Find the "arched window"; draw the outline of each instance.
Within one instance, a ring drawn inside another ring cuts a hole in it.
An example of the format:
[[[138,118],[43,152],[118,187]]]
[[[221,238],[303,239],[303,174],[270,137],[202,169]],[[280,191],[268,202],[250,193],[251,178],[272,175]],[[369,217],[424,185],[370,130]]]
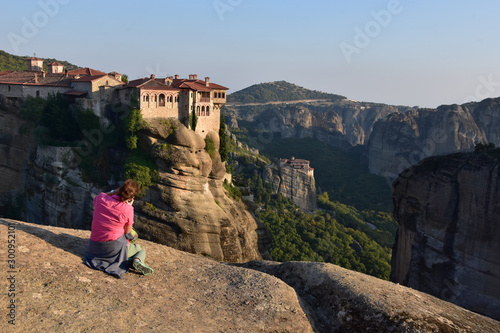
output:
[[[178,96],[175,96],[175,101],[177,104],[178,100]]]
[[[159,97],[159,105],[160,107],[164,107],[165,105],[165,96],[164,94],[160,94]]]
[[[36,92],[36,97],[40,97],[40,92],[38,89]]]
[[[205,106],[202,106],[201,111],[201,116],[205,116]]]
[[[197,116],[200,116],[200,106],[197,106],[197,108],[196,112]]]
[[[210,116],[210,108],[208,105],[206,108],[206,116]]]

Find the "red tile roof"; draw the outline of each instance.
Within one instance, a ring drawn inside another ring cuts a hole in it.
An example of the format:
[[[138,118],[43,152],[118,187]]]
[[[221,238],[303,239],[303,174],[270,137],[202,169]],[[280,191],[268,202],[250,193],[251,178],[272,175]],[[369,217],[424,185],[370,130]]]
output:
[[[43,72],[26,71],[20,72],[14,72],[7,73],[0,76],[0,83],[7,84],[14,84],[37,85],[64,86],[70,86],[71,80],[72,78],[65,77],[64,73],[45,73],[45,77],[43,77]],[[37,82],[35,82],[35,77],[36,79]]]
[[[75,82],[90,82],[101,78],[107,75],[92,75],[90,76],[83,76],[79,78],[76,78],[71,81]]]
[[[165,84],[164,79],[163,79],[142,78],[144,79],[138,79],[130,81],[122,88],[137,88],[151,90],[161,90],[176,91],[180,91],[180,89],[176,87],[170,86]]]
[[[86,76],[81,76],[83,77],[73,79],[72,82],[90,82],[106,77],[110,80],[112,80],[117,82],[120,84],[124,84],[123,82],[116,79],[113,76],[106,74],[102,75],[98,75]]]
[[[143,79],[138,79],[129,81],[126,85],[125,87],[137,87],[151,80],[150,78],[141,78]]]
[[[201,80],[176,79],[174,79],[172,85],[175,87],[191,89],[197,91],[201,91],[222,90],[228,90],[229,88],[213,83],[209,83],[209,85],[207,88],[205,81]]]
[[[106,75],[107,73],[97,70],[89,68],[79,68],[81,69],[77,69],[69,71],[68,72],[69,75],[82,75],[89,76],[102,75]]]
[[[7,74],[9,74],[14,72],[16,71],[0,71],[0,76]]]

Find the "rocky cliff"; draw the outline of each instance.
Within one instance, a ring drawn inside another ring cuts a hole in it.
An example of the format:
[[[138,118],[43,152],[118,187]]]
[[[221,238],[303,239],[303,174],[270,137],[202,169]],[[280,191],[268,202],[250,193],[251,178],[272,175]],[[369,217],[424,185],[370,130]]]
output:
[[[378,120],[384,118],[390,114],[403,111],[410,108],[370,103],[362,103],[346,100],[331,102],[319,102],[283,105],[273,105],[253,107],[237,106],[228,107],[228,118],[233,124],[238,120],[250,122],[259,129],[277,133],[283,138],[308,138],[313,137],[337,147],[346,149],[356,145],[364,145],[370,137],[374,123]]]
[[[28,161],[35,145],[32,136],[20,133],[22,128],[25,123],[18,114],[20,106],[18,102],[13,102],[0,95],[0,213],[13,203],[18,195],[23,192],[18,190],[24,186],[25,174],[28,167]]]
[[[11,294],[4,293],[0,299],[4,313],[0,322],[0,331],[47,332],[88,332],[108,330],[130,332],[317,332],[499,332],[500,323],[418,291],[329,264],[301,262],[280,263],[268,262],[251,262],[241,267],[225,264],[144,240],[139,241],[147,252],[147,261],[155,270],[153,274],[146,277],[129,272],[120,280],[86,267],[82,262],[90,231],[71,229],[0,219],[1,248],[6,250],[7,234],[15,235],[15,264],[4,271],[0,284],[2,290],[12,289]],[[15,326],[8,321],[14,319]]]
[[[137,208],[138,219],[137,228],[151,240],[182,250],[230,262],[241,262],[268,257],[267,251],[270,246],[267,231],[259,221],[239,202],[232,200],[222,186],[226,172],[217,150],[219,145],[217,133],[210,132],[206,135],[214,141],[216,150],[210,154],[205,148],[205,141],[198,135],[177,121],[172,119],[167,122],[160,119],[151,119],[148,130],[143,131],[141,138],[143,149],[150,150],[159,168],[159,180],[143,199],[144,203]]]
[[[500,162],[490,154],[498,155],[498,151],[493,150],[483,153],[456,154],[443,157],[431,157],[403,172],[393,185],[394,216],[400,225],[393,251],[391,280],[428,293],[475,311],[500,319],[500,225],[498,217],[500,213]]]
[[[93,209],[93,197],[104,190],[91,183],[83,181],[81,172],[78,168],[73,150],[68,147],[56,147],[39,145],[35,147],[34,156],[30,163],[26,178],[26,183],[23,189],[25,196],[22,217],[29,222],[36,222],[49,225],[73,228],[90,229]]]
[[[486,112],[477,102],[466,105],[458,105],[442,106],[436,109],[419,109],[404,113],[393,114],[375,123],[368,145],[368,155],[370,172],[394,179],[402,171],[426,157],[447,154],[460,151],[472,151],[476,144],[489,142],[500,143],[495,135],[492,135],[492,129],[488,130],[489,136],[485,132],[485,127],[492,125],[486,123],[486,117],[479,114]],[[475,113],[483,121],[477,123],[474,117]],[[500,110],[500,104],[496,101],[496,109]],[[493,122],[490,118],[489,123]]]
[[[363,146],[368,159],[370,172],[387,178],[392,182],[400,172],[426,157],[472,150],[476,144],[490,142],[500,145],[500,98],[459,105],[444,105],[434,109],[425,109],[360,102],[346,100],[330,102],[292,103],[278,105],[274,104],[255,106],[228,106],[228,117],[232,123],[244,121],[247,126],[272,133],[252,138],[250,144],[256,146],[265,145],[272,141],[274,134],[284,138],[314,138],[345,150],[357,146]]]
[[[145,237],[179,249],[225,261],[236,262],[268,258],[267,251],[271,244],[267,231],[244,205],[228,197],[222,186],[222,180],[226,173],[217,151],[207,152],[202,138],[178,122],[167,128],[163,124],[170,124],[166,119],[153,119],[149,129],[142,131],[141,145],[156,158],[159,168],[159,178],[144,198],[136,202],[137,227]],[[125,152],[117,148],[107,150],[105,156],[112,175],[107,185],[97,185],[81,172],[82,159],[91,149],[100,149],[94,145],[87,147],[78,142],[74,142],[74,147],[59,147],[36,145],[30,135],[20,134],[24,121],[19,117],[20,105],[1,98],[0,106],[0,216],[18,199],[18,213],[25,221],[56,226],[90,229],[94,197],[101,192],[116,188],[118,180],[123,177],[122,170]],[[212,133],[208,136],[213,140],[218,148],[218,133]]]
[[[273,164],[264,168],[263,175],[263,182],[272,184],[273,192],[274,194],[278,193],[290,199],[298,206],[302,209],[308,211],[315,211],[317,207],[315,179],[313,174],[314,173],[300,170],[296,170],[292,168],[279,166],[275,168]]]

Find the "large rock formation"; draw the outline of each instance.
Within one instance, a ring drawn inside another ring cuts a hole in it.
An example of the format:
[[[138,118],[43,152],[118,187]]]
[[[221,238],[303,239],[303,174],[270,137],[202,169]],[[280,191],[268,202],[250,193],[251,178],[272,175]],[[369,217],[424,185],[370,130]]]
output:
[[[81,172],[78,168],[73,150],[69,147],[55,147],[38,145],[35,150],[34,158],[31,162],[27,175],[24,189],[25,195],[24,206],[22,214],[23,219],[29,222],[34,222],[49,225],[73,228],[90,229],[93,209],[93,197],[103,191],[91,183],[83,182]]]
[[[270,246],[267,230],[242,204],[229,198],[222,186],[225,173],[225,165],[221,162],[218,150],[218,136],[215,132],[206,135],[214,141],[216,150],[210,153],[205,150],[205,142],[200,136],[172,118],[168,121],[157,119],[151,119],[149,130],[142,133],[142,145],[144,149],[150,149],[159,167],[159,181],[150,191],[136,211],[138,215],[137,229],[152,240],[182,250],[210,257],[219,260],[238,262],[260,259],[268,256],[267,251]]]
[[[2,305],[5,309],[0,325],[0,331],[47,332],[84,332],[111,330],[121,332],[269,332],[320,332],[466,332],[497,333],[500,328],[500,323],[423,293],[393,283],[324,263],[293,262],[289,263],[253,262],[237,267],[183,252],[158,244],[143,240],[138,240],[147,252],[147,261],[155,270],[153,274],[146,277],[129,272],[120,280],[86,267],[82,261],[90,232],[0,219],[0,234],[7,235],[9,231],[16,236],[15,264],[0,282],[2,290],[13,289],[14,295],[3,294]],[[14,320],[15,326],[8,321]]]
[[[278,193],[290,199],[298,206],[302,209],[308,211],[315,211],[317,207],[316,196],[316,189],[313,171],[309,166],[309,161],[306,161],[308,165],[304,168],[296,168],[285,163],[281,163],[276,167],[272,165],[265,167],[263,173],[263,182],[272,184],[273,193]],[[282,159],[282,161],[289,161],[291,160]]]
[[[251,122],[258,128],[279,134],[282,138],[308,138],[313,137],[337,147],[348,148],[357,145],[365,145],[370,135],[374,124],[377,120],[382,119],[393,113],[408,109],[407,107],[395,107],[386,105],[369,103],[361,103],[345,100],[333,102],[324,102],[308,104],[288,105],[270,105],[262,111],[256,112],[250,112],[246,107],[228,107],[230,119],[236,118]]]
[[[346,150],[357,145],[364,147],[368,158],[370,172],[385,177],[392,182],[400,172],[426,157],[459,152],[471,151],[476,144],[490,142],[500,145],[500,98],[459,105],[444,105],[434,109],[425,109],[360,102],[346,100],[331,102],[324,102],[283,105],[251,106],[237,106],[227,107],[231,119],[243,120],[261,131],[269,131],[248,139],[251,146],[265,145],[272,141],[273,136],[278,135],[283,138],[314,138],[332,145]]]
[[[500,154],[495,149],[485,153],[465,153],[429,158],[402,173],[393,186],[394,216],[400,225],[393,251],[391,280],[428,293],[475,311],[500,319],[500,162],[489,154]]]
[[[393,114],[375,123],[368,145],[369,168],[370,172],[394,179],[402,171],[426,157],[447,154],[460,151],[471,151],[477,143],[485,143],[489,139],[475,121],[471,111],[467,106],[452,105],[450,106],[442,106],[436,109],[423,109],[415,110],[402,114]]]
[[[151,239],[187,251],[226,261],[237,262],[267,258],[270,239],[267,231],[245,207],[227,196],[222,186],[222,180],[226,173],[217,151],[211,152],[212,156],[204,149],[205,140],[175,120],[176,131],[164,126],[169,121],[157,119],[144,136],[143,145],[152,150],[160,169],[159,179],[143,201],[137,200],[138,229]],[[0,214],[4,214],[10,202],[19,197],[20,216],[26,221],[49,225],[77,228],[90,229],[93,207],[93,198],[100,192],[117,186],[116,179],[108,179],[108,185],[100,186],[93,183],[80,170],[84,150],[90,150],[97,147],[72,148],[35,145],[30,136],[18,134],[24,121],[18,116],[20,105],[0,99],[0,172]],[[115,149],[106,151],[108,156],[113,176],[120,180],[124,152]],[[218,133],[209,133],[208,137],[218,146]]]
[[[0,94],[0,215],[7,204],[15,200],[15,197],[23,193],[19,190],[24,186],[25,172],[28,167],[29,158],[35,145],[33,138],[29,135],[23,134],[22,129],[25,122],[19,115],[20,103],[10,101]]]

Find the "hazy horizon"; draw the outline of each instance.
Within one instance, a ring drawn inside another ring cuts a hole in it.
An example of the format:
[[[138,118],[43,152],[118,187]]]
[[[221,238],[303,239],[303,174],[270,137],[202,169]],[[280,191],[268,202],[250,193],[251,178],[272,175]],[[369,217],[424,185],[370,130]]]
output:
[[[461,104],[468,101],[500,96],[500,67],[497,60],[500,48],[495,38],[500,26],[496,17],[500,10],[500,3],[495,1],[460,1],[420,2],[409,0],[359,1],[355,3],[340,1],[305,1],[219,0],[185,2],[163,1],[136,2],[128,1],[110,1],[38,0],[40,1],[4,2],[0,22],[1,30],[0,49],[13,54],[66,60],[79,66],[123,73],[134,79],[155,73],[158,77],[178,74],[182,77],[194,74],[230,88],[230,93],[258,83],[284,80],[309,89],[343,95],[352,100],[411,106],[434,107],[444,104]]]

